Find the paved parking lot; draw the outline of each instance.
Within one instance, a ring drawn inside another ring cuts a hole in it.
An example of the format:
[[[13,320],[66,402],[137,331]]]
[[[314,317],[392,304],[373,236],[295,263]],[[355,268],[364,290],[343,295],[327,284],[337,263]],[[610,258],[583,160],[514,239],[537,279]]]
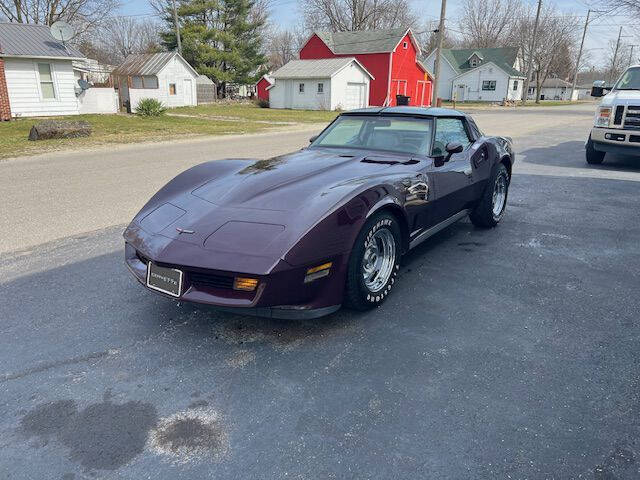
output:
[[[0,255],[0,479],[274,478],[595,479],[638,479],[640,468],[640,162],[618,157],[597,168],[585,166],[583,144],[592,116],[586,107],[555,108],[554,124],[514,133],[519,156],[505,221],[493,231],[477,230],[466,220],[440,233],[405,257],[397,289],[382,308],[364,315],[343,310],[323,320],[299,322],[249,318],[178,305],[143,290],[129,275],[122,261],[121,224]],[[494,113],[477,113],[478,122],[532,123],[539,113],[530,108],[493,120]]]

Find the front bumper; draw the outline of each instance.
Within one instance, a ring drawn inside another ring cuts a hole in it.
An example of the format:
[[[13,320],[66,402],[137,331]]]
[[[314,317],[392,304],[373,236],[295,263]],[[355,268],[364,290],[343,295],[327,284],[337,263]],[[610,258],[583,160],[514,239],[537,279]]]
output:
[[[340,308],[344,292],[348,254],[329,259],[333,263],[329,276],[304,284],[304,278],[309,265],[294,268],[282,261],[277,265],[273,272],[267,275],[248,275],[259,279],[259,284],[255,291],[249,292],[233,290],[232,285],[234,276],[248,276],[241,272],[220,271],[188,266],[168,264],[157,258],[153,258],[135,248],[128,241],[125,245],[125,263],[136,279],[146,287],[147,262],[151,261],[161,266],[180,269],[185,273],[182,295],[177,299],[154,290],[148,290],[175,300],[206,305],[225,311],[241,314],[273,318],[294,319],[307,319],[321,317],[334,312]]]
[[[640,156],[640,130],[611,129],[609,128],[593,127],[591,133],[591,140],[593,144],[593,148],[597,151],[623,155]]]

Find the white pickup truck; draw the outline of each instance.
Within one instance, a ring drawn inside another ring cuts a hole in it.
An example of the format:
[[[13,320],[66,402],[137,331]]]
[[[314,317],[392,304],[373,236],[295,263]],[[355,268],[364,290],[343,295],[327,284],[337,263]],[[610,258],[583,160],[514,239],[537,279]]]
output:
[[[628,67],[613,87],[606,87],[604,81],[594,82],[591,95],[595,97],[604,97],[597,109],[594,124],[586,145],[586,161],[590,164],[602,164],[606,153],[640,156],[640,65]],[[605,94],[605,90],[610,92]]]

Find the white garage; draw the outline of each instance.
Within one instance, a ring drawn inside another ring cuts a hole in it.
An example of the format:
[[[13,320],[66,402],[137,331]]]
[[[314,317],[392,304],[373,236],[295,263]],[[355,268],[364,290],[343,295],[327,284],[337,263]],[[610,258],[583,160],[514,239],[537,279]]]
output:
[[[269,88],[270,108],[289,109],[328,110],[349,110],[369,106],[369,84],[374,77],[353,57],[310,60],[295,60],[291,61],[272,74],[274,84]]]

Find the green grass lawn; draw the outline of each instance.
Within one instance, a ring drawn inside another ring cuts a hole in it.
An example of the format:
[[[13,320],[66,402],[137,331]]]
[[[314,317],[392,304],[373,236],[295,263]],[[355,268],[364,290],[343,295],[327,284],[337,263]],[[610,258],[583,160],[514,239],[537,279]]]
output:
[[[251,121],[265,121],[299,123],[328,123],[334,119],[339,112],[330,111],[290,110],[260,108],[252,104],[212,104],[210,105],[202,105],[195,107],[183,107],[171,109],[170,113],[189,115],[194,115],[208,117],[230,117],[234,119],[239,119]]]

